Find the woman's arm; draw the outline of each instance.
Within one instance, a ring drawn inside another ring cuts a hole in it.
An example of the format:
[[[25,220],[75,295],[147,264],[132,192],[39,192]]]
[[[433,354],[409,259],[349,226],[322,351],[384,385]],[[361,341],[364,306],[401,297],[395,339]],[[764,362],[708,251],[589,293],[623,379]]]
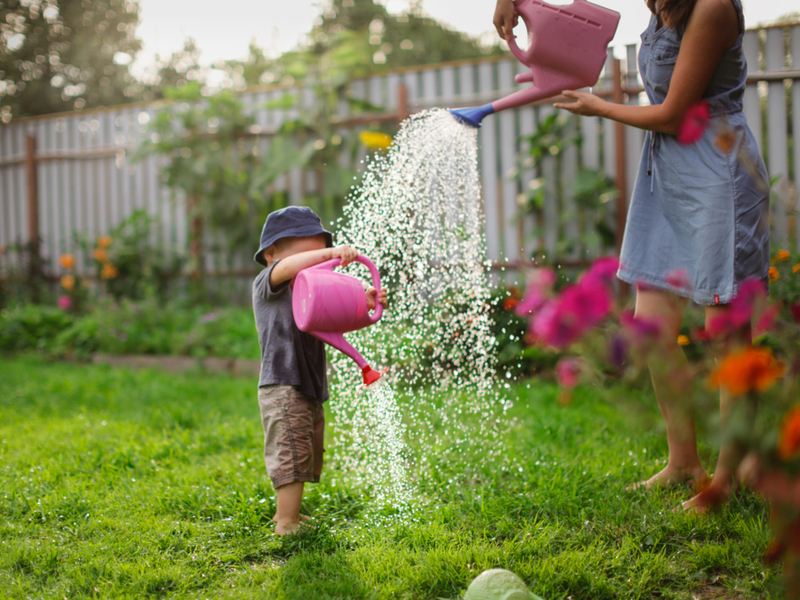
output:
[[[340,246],[338,247],[307,251],[293,254],[282,259],[275,265],[270,274],[269,283],[273,288],[286,281],[292,280],[301,270],[340,256],[344,267],[354,260],[358,254],[356,250],[348,246]]]
[[[703,94],[724,51],[734,43],[739,33],[739,22],[735,7],[729,0],[698,0],[687,24],[666,98],[662,104],[640,107],[607,102],[592,94],[565,90],[564,95],[577,101],[570,103],[556,103],[555,107],[568,110],[574,114],[605,117],[634,127],[676,135],[688,109],[701,100]]]

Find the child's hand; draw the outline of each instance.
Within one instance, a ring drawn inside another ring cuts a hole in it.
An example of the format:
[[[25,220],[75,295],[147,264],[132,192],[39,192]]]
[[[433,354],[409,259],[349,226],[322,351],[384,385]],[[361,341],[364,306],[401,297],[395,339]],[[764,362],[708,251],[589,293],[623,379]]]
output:
[[[386,289],[382,288],[379,294],[375,288],[371,288],[366,292],[367,296],[367,307],[369,311],[373,310],[376,306],[376,297],[377,295],[377,300],[384,308],[388,308],[388,294]]]
[[[355,259],[358,255],[358,251],[348,246],[344,245],[332,249],[332,258],[341,257],[341,265],[342,267],[346,266]]]

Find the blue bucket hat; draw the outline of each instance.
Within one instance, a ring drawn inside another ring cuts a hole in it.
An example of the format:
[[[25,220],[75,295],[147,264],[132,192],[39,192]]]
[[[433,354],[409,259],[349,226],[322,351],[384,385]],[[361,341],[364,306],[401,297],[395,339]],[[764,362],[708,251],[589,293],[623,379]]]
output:
[[[321,234],[325,234],[327,247],[333,247],[332,234],[323,228],[319,217],[309,207],[295,206],[289,206],[269,214],[262,230],[260,246],[254,257],[255,262],[267,266],[262,254],[264,250],[272,245],[281,238],[292,237],[309,237]]]

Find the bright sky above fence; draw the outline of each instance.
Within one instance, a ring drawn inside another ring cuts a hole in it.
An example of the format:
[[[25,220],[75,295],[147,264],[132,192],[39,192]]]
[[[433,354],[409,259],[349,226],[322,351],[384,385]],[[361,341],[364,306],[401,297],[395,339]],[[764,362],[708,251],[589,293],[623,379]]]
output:
[[[326,0],[228,0],[220,6],[224,13],[199,8],[197,0],[140,0],[142,21],[137,32],[145,44],[136,65],[137,69],[146,69],[153,61],[156,54],[165,57],[180,49],[187,37],[193,37],[202,51],[201,62],[207,64],[226,59],[245,58],[251,39],[274,55],[291,50],[311,29]],[[473,35],[486,34],[496,39],[492,22],[495,0],[422,0],[425,13],[450,26]],[[622,16],[619,28],[612,45],[617,46],[637,42],[649,16],[644,0],[599,0],[601,4],[620,12]],[[771,21],[799,8],[796,0],[743,0],[748,26]],[[393,13],[408,11],[409,0],[382,0]],[[570,0],[552,0],[552,4],[571,4]],[[524,26],[517,28],[517,35],[524,35]]]

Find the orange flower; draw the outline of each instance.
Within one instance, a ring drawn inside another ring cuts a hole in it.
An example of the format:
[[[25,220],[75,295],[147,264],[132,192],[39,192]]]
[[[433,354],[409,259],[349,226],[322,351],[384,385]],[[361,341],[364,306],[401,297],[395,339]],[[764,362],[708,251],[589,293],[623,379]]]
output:
[[[508,311],[514,310],[517,305],[518,305],[520,301],[516,298],[512,297],[508,297],[504,302],[504,309]]]
[[[101,273],[101,277],[105,279],[110,279],[115,278],[118,274],[118,270],[112,263],[106,262],[103,266]]]
[[[726,129],[718,134],[715,139],[715,144],[720,150],[726,154],[730,154],[734,147],[737,140],[735,132],[731,129]]]
[[[103,235],[103,236],[98,237],[97,244],[98,247],[103,248],[107,248],[110,246],[112,239],[111,237],[107,235]]]
[[[774,262],[781,262],[785,261],[789,259],[790,255],[789,251],[785,250],[779,250],[774,260]]]
[[[681,346],[684,346],[689,345],[690,341],[687,335],[679,335],[677,339],[677,343]]]
[[[70,291],[74,288],[75,282],[75,277],[72,275],[63,275],[60,280],[61,285],[65,290]]]
[[[772,282],[777,281],[780,277],[780,275],[777,269],[773,266],[772,265],[769,269],[769,280]]]
[[[69,270],[73,268],[75,264],[75,259],[73,254],[62,254],[59,259],[59,264],[64,268]]]
[[[800,405],[791,408],[783,420],[778,448],[778,452],[781,458],[785,460],[789,460],[796,457],[800,452]]]
[[[768,348],[755,348],[751,347],[742,351],[730,354],[723,359],[717,368],[710,374],[709,383],[711,387],[716,388],[723,386],[735,395],[741,395],[753,391],[764,392],[785,372],[785,365],[776,359]]]
[[[94,249],[93,254],[95,259],[100,262],[104,263],[108,261],[108,255],[106,251],[102,248],[99,247]]]
[[[800,271],[800,263],[794,265],[792,269],[793,273],[798,273],[796,272]]]

